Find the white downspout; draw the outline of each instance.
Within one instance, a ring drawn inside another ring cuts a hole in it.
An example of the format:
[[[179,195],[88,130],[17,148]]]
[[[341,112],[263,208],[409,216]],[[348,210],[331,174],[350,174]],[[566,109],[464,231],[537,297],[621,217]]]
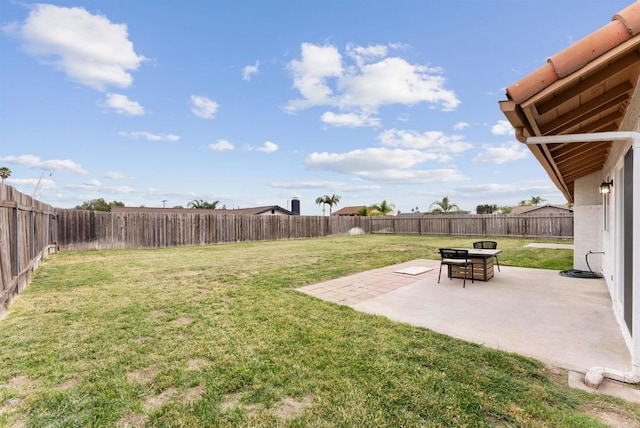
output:
[[[525,144],[581,143],[602,141],[623,142],[631,142],[633,151],[633,191],[631,203],[633,207],[632,230],[633,249],[632,264],[635,268],[632,275],[632,303],[633,307],[632,320],[632,368],[630,373],[604,367],[594,367],[589,369],[585,377],[585,383],[589,386],[597,388],[605,378],[632,384],[640,384],[640,273],[637,269],[640,269],[640,132],[621,132],[609,132],[533,137],[528,137]]]

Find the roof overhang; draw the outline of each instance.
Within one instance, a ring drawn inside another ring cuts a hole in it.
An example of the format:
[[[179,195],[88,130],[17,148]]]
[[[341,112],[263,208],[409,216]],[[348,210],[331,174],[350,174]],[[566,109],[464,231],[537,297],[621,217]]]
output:
[[[535,88],[536,94],[515,99],[507,92],[509,99],[500,102],[500,108],[515,129],[518,140],[526,144],[528,137],[580,134],[619,131],[631,101],[638,96],[637,90],[640,73],[640,34],[632,36],[562,77],[556,70],[560,66],[553,64],[534,73],[520,82],[538,84],[541,89]],[[533,154],[569,202],[574,202],[574,184],[575,180],[603,169],[612,147],[612,141],[590,141],[586,142],[559,142],[527,145]],[[550,84],[535,79],[545,79],[541,71],[547,73],[550,68],[555,78]],[[523,89],[514,85],[514,93]]]

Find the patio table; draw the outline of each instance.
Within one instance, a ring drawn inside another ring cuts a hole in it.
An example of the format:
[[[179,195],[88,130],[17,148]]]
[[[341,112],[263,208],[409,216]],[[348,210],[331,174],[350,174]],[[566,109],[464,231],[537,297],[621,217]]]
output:
[[[484,249],[456,248],[459,249],[467,250],[469,259],[473,262],[473,270],[474,280],[481,280],[486,282],[494,276],[494,266],[495,256],[501,253],[501,249]],[[450,265],[448,271],[449,277],[458,278],[464,278],[464,273],[465,267],[453,266]],[[470,278],[468,274],[466,278]]]

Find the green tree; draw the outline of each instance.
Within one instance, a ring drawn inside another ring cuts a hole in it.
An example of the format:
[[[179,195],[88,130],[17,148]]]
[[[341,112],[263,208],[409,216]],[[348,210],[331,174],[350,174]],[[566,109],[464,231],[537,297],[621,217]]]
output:
[[[330,215],[332,214],[332,210],[333,206],[337,206],[341,198],[339,195],[334,194],[330,197],[327,196],[326,202],[328,206],[329,204],[329,209]]]
[[[430,207],[430,214],[439,214],[458,213],[461,211],[458,205],[451,203],[447,195],[442,200],[433,202]]]
[[[498,211],[498,209],[497,205],[493,204],[494,205],[487,204],[483,204],[485,205],[478,205],[476,208],[476,213],[479,214],[492,214]]]
[[[318,205],[322,205],[322,209],[323,217],[325,214],[326,207],[327,201],[327,195],[323,195],[323,196],[316,198],[315,203]]]
[[[76,206],[75,209],[80,210],[99,211],[103,211],[107,212],[111,210],[111,207],[115,206],[120,207],[125,207],[124,203],[118,201],[114,201],[107,203],[104,198],[95,199],[86,201],[81,204]]]
[[[393,212],[395,208],[393,204],[389,204],[386,200],[384,200],[379,204],[370,206],[370,210],[374,212],[369,214],[370,215],[379,215],[384,216],[388,215]]]
[[[531,204],[535,206],[536,206],[542,202],[547,200],[539,196],[532,196],[530,200]]]
[[[208,202],[201,199],[199,200],[194,200],[188,203],[186,207],[193,209],[216,209],[217,205],[221,202],[219,201]]]
[[[316,202],[317,205],[322,205],[323,207],[323,217],[326,213],[326,205],[329,205],[329,209],[330,215],[332,214],[332,210],[333,206],[336,206],[339,202],[341,197],[339,195],[333,194],[332,196],[326,195],[316,198],[315,202]]]
[[[368,207],[364,206],[357,211],[356,210],[356,215],[359,216],[367,216],[369,215],[369,211]]]
[[[5,180],[6,179],[11,176],[11,171],[9,168],[5,167],[1,167],[0,170],[0,177],[2,181],[3,184]]]

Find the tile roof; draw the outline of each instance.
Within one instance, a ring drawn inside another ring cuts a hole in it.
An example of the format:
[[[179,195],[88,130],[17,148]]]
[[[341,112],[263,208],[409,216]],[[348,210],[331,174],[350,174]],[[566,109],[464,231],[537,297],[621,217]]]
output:
[[[364,207],[365,206],[347,206],[349,207],[344,207],[336,211],[331,214],[333,216],[354,216],[358,214],[356,213]]]
[[[561,143],[548,143],[528,144],[528,138],[535,136],[554,136],[597,133],[634,130],[640,105],[640,91],[636,91],[640,76],[640,2],[635,2],[612,17],[612,21],[579,41],[550,57],[546,64],[507,88],[506,99],[499,102],[502,111],[513,127],[517,140],[525,144],[546,171],[552,181],[570,203],[574,201],[575,180],[602,171],[612,149],[612,141]]]
[[[547,208],[554,208],[559,210],[563,210],[570,214],[574,210],[565,206],[546,204],[545,205],[529,206],[516,206],[511,209],[510,215],[518,215]]]
[[[111,212],[130,213],[163,213],[167,214],[172,213],[202,214],[235,215],[258,215],[273,210],[279,211],[285,214],[293,215],[290,211],[277,205],[269,206],[246,208],[232,209],[201,209],[179,208],[129,207],[112,207]]]
[[[635,2],[612,17],[612,21],[579,41],[550,57],[545,65],[507,88],[508,97],[518,103],[523,102],[560,79],[578,70],[594,59],[599,57],[608,51],[628,40],[640,32],[640,2]]]

